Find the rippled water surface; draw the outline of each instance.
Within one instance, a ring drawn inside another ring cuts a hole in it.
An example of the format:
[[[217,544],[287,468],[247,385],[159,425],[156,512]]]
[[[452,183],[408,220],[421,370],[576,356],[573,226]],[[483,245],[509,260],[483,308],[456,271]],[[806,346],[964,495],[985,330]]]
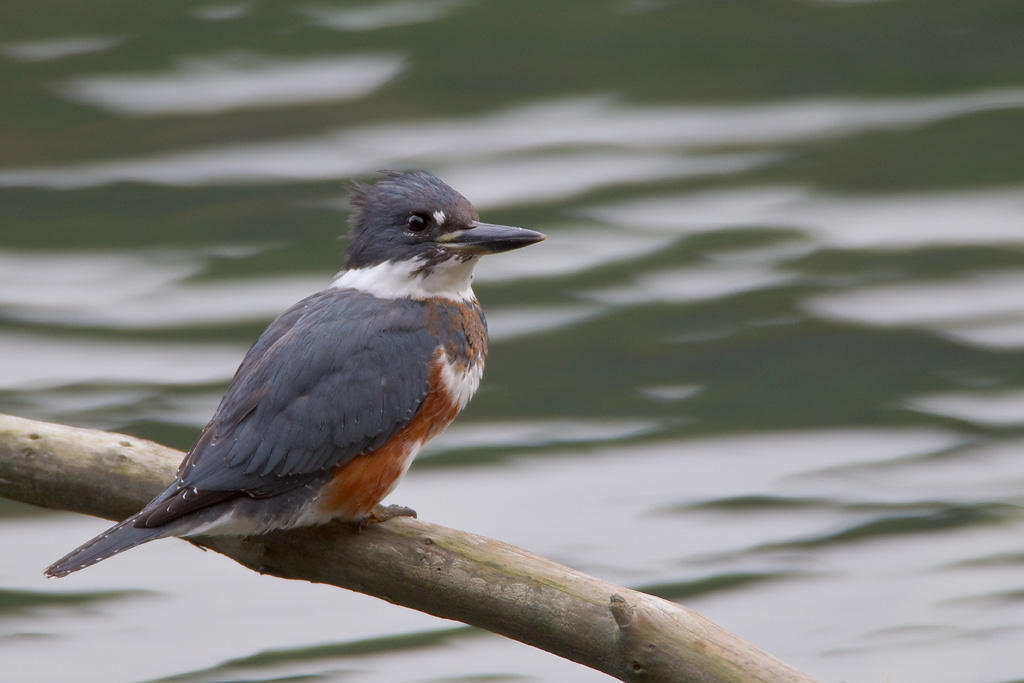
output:
[[[1024,681],[1024,264],[1024,6],[1012,0],[518,2],[399,2],[53,3],[9,8],[0,33],[0,410],[29,417],[118,430],[186,449],[209,416],[247,346],[276,313],[327,283],[342,261],[346,180],[387,168],[431,168],[474,201],[486,220],[543,229],[547,243],[483,262],[476,283],[494,338],[484,387],[464,415],[423,453],[394,497],[432,521],[500,538],[609,580],[678,600],[824,681]],[[0,662],[21,681],[114,682],[260,680],[381,681],[600,681],[608,677],[525,646],[346,591],[262,577],[175,540],[151,544],[62,581],[44,581],[40,569],[105,525],[98,520],[0,501]]]

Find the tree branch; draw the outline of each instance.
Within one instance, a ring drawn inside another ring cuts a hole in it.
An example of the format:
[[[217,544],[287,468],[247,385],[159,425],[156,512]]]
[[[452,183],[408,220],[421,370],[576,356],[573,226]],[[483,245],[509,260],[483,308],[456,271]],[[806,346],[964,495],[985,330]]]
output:
[[[263,574],[341,586],[441,617],[458,620],[527,643],[627,681],[810,683],[813,679],[713,624],[698,613],[666,600],[604,582],[525,551],[491,539],[408,518],[395,518],[355,534],[349,525],[336,524],[251,537],[205,537],[194,541]],[[170,483],[183,453],[134,437],[0,415],[0,496],[48,507],[75,511],[119,520],[137,511]]]

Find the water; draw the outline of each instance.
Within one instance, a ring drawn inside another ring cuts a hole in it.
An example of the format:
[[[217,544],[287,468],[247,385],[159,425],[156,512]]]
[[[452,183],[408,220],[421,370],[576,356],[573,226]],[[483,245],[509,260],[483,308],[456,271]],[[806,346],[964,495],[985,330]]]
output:
[[[1024,588],[1024,165],[1019,158],[1024,116],[1024,7],[1020,3],[893,0],[886,2],[495,2],[442,0],[366,4],[253,2],[26,6],[7,11],[0,39],[0,411],[123,431],[186,449],[208,417],[247,346],[277,312],[326,283],[341,263],[345,179],[385,168],[429,167],[472,199],[487,220],[536,228],[550,234],[544,245],[484,261],[476,288],[488,314],[494,342],[483,388],[463,417],[424,452],[393,498],[432,521],[500,538],[609,580],[677,599],[824,681],[1007,682],[1024,679],[1019,649]],[[345,591],[258,576],[173,540],[148,545],[63,581],[44,581],[40,568],[104,526],[97,520],[0,502],[0,662],[21,681],[81,680],[598,681],[608,677],[515,643]]]

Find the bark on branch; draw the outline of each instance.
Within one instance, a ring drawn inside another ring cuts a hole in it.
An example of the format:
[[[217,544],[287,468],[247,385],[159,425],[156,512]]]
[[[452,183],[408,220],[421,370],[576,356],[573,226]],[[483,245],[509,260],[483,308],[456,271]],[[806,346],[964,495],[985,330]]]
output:
[[[254,570],[279,577],[325,583],[357,591],[441,617],[461,621],[515,639],[607,673],[623,681],[734,682],[809,682],[813,679],[713,624],[698,613],[669,601],[602,581],[498,541],[409,518],[395,518],[357,533],[342,523],[251,537],[209,537],[196,540],[197,544],[221,553]],[[0,415],[0,496],[47,507],[79,512],[119,520],[138,510],[169,483],[183,454],[138,438]],[[54,557],[67,549],[54,547]]]

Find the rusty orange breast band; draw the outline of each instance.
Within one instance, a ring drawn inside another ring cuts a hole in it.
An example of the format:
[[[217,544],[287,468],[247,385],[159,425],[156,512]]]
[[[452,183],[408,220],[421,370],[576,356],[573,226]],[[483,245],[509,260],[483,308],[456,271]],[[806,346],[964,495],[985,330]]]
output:
[[[362,519],[393,490],[408,468],[416,454],[425,443],[445,429],[461,408],[451,395],[442,375],[448,362],[442,349],[437,349],[431,367],[428,392],[415,416],[385,444],[376,450],[362,454],[336,469],[332,478],[322,491],[317,504],[318,510],[333,517],[348,520]]]

